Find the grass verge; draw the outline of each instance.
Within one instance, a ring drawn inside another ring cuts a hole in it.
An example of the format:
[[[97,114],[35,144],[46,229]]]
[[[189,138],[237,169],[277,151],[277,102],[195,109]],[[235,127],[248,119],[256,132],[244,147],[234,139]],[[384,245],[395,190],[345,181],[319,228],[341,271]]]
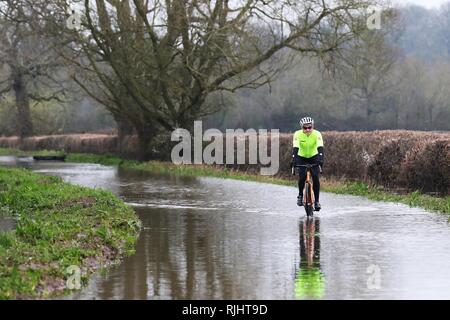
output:
[[[45,156],[51,155],[56,156],[60,156],[65,154],[64,151],[45,150],[31,151],[26,151],[18,149],[8,148],[0,148],[0,156],[8,156],[12,155],[19,156],[30,156],[34,155]]]
[[[140,227],[140,221],[132,209],[110,193],[104,190],[90,189],[65,183],[58,177],[40,175],[25,169],[0,168],[0,214],[14,217],[16,221],[16,230],[0,233],[0,299],[20,299],[43,298],[69,292],[65,282],[70,278],[67,272],[69,266],[76,266],[81,272],[81,285],[85,284],[89,275],[99,268],[105,267],[134,252],[134,247]]]

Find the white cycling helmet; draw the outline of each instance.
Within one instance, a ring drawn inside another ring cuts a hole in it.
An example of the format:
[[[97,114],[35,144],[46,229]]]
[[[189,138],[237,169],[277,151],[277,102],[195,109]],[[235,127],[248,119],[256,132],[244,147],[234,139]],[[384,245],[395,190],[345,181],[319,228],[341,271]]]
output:
[[[300,126],[304,126],[306,124],[310,124],[314,125],[314,120],[310,117],[305,117],[301,118],[300,122]]]

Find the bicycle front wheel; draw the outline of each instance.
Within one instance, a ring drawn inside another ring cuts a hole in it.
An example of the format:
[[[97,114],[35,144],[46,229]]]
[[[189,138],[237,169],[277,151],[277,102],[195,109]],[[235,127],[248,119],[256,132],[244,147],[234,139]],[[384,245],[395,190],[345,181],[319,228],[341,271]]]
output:
[[[313,215],[314,208],[313,207],[312,194],[311,185],[307,184],[305,190],[305,201],[304,206],[306,213],[307,216],[309,217]]]

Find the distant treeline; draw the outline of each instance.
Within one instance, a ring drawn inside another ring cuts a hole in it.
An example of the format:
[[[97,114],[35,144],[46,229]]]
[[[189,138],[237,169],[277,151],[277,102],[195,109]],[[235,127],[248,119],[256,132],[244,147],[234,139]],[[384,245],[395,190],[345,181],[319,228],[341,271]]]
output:
[[[103,106],[86,97],[82,97],[82,101],[69,101],[63,104],[56,101],[43,101],[32,106],[31,111],[31,118],[34,125],[34,134],[37,135],[90,132],[107,132],[116,131],[116,124],[113,118]],[[13,136],[17,134],[17,123],[15,106],[12,99],[4,99],[0,104],[0,136]]]
[[[274,82],[270,88],[265,87],[254,90],[244,90],[233,96],[217,97],[217,103],[224,103],[225,107],[221,112],[207,118],[207,126],[221,129],[230,128],[256,128],[279,129],[283,132],[297,131],[299,119],[304,116],[312,116],[320,130],[376,130],[397,129],[420,130],[436,130],[445,131],[450,130],[450,72],[450,61],[442,61],[429,63],[413,58],[406,58],[402,61],[396,63],[392,72],[382,74],[384,90],[367,93],[369,99],[355,94],[356,90],[364,92],[365,88],[357,89],[348,87],[344,80],[329,79],[320,72],[319,68],[309,62],[300,63],[291,70],[283,74],[279,80]],[[312,71],[305,71],[305,69],[315,69]],[[367,78],[373,76],[368,73]]]
[[[299,60],[295,66],[284,72],[271,85],[252,90],[248,89],[240,91],[235,95],[215,96],[215,103],[222,103],[225,107],[220,113],[208,117],[209,127],[228,128],[278,128],[284,132],[296,130],[300,116],[310,115],[315,119],[319,128],[323,130],[370,130],[397,129],[420,130],[450,130],[450,1],[437,9],[428,9],[413,5],[398,8],[398,15],[393,24],[388,26],[382,25],[383,38],[370,34],[348,52],[345,63],[341,61],[328,70],[324,70],[323,65],[312,59]]]

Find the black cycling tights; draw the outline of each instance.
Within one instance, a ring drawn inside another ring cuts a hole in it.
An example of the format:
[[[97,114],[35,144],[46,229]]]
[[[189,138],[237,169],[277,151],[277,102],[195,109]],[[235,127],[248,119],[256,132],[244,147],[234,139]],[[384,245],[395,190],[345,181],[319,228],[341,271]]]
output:
[[[318,166],[314,166],[311,170],[312,172],[313,186],[313,190],[316,203],[317,202],[319,202],[320,183],[319,178],[319,170]],[[299,195],[303,195],[303,189],[305,184],[306,178],[306,168],[304,167],[299,167],[299,178],[298,183],[299,191]],[[304,164],[309,163],[313,164],[317,162],[313,161],[305,161],[304,157],[300,163],[300,164]]]

